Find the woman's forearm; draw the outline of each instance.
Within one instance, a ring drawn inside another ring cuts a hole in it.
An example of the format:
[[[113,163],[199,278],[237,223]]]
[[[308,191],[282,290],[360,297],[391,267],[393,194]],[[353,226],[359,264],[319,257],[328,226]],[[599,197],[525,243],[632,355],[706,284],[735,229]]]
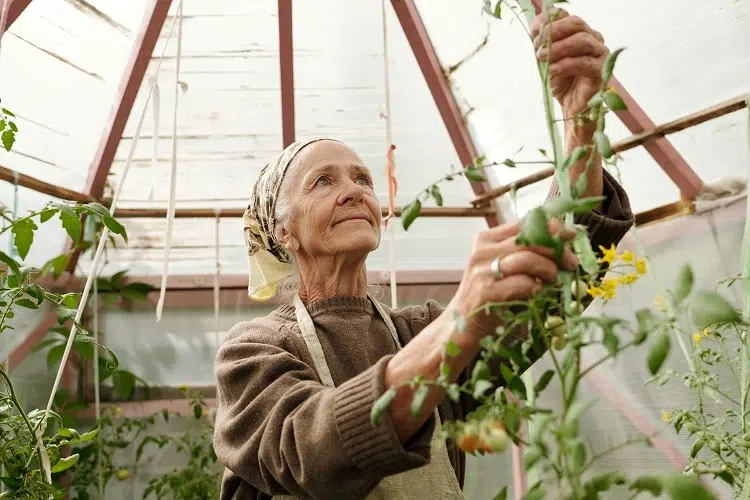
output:
[[[385,374],[385,389],[400,385],[421,375],[427,380],[438,380],[443,353],[446,342],[451,341],[461,350],[459,355],[446,358],[446,362],[450,369],[450,380],[455,380],[461,372],[479,351],[478,343],[474,336],[468,333],[456,331],[452,310],[450,305],[440,316],[423,330],[388,362]],[[445,391],[438,387],[431,387],[418,416],[413,416],[410,409],[414,390],[406,386],[398,388],[397,394],[389,408],[390,417],[396,432],[401,442],[405,443],[425,422],[445,395]]]
[[[601,196],[603,192],[603,178],[601,157],[598,153],[593,160],[592,166],[587,171],[587,164],[591,155],[589,154],[570,167],[569,172],[571,187],[575,186],[576,181],[583,172],[587,172],[587,186],[585,191],[579,194],[579,197],[590,197]],[[565,122],[565,138],[566,154],[569,155],[576,147],[585,146],[591,143],[596,128],[596,124],[590,124],[579,126]]]

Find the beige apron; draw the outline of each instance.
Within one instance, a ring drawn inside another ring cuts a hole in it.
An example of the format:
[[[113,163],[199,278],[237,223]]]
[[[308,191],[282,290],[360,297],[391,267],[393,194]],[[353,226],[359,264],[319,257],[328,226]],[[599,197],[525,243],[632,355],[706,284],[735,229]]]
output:
[[[366,498],[370,500],[422,500],[465,499],[450,461],[445,440],[440,437],[441,422],[437,409],[435,411],[436,427],[431,444],[431,460],[426,465],[384,478]],[[303,338],[314,361],[315,367],[323,384],[329,387],[334,387],[334,383],[312,320],[298,295],[294,300],[297,318]],[[387,326],[397,346],[401,348],[395,327],[387,311],[375,300],[369,297],[374,306]],[[287,495],[275,495],[273,499],[294,499],[295,497]]]

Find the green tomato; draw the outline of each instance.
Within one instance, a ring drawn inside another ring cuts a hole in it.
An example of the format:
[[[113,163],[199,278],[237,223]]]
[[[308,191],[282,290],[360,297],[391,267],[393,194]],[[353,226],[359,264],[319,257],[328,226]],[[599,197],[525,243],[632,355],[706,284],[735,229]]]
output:
[[[129,476],[129,470],[126,468],[120,468],[122,469],[118,469],[115,473],[115,477],[120,481],[128,480]]]
[[[555,337],[552,342],[552,345],[556,350],[561,351],[566,347],[567,342],[564,336],[558,336],[560,337]]]
[[[564,319],[558,316],[548,316],[545,321],[544,326],[553,338],[563,337],[565,333],[565,324]]]
[[[578,279],[578,280],[571,282],[571,293],[574,298],[579,299],[585,297],[588,293],[588,285],[582,280]]]
[[[575,315],[579,315],[582,314],[583,310],[584,310],[583,305],[576,301],[571,301],[570,304],[570,310],[571,314]]]
[[[486,422],[482,427],[480,434],[481,443],[489,450],[495,452],[503,452],[507,447],[510,440],[504,427],[500,422]]]

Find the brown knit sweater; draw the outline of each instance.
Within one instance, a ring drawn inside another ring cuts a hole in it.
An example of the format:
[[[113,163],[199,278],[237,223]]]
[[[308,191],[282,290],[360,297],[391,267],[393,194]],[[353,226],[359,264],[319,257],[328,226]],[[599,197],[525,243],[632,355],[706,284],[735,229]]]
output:
[[[321,384],[302,336],[292,306],[281,306],[268,316],[240,323],[233,328],[218,353],[215,366],[218,402],[214,441],[217,456],[226,467],[222,485],[221,500],[267,499],[276,494],[291,494],[300,498],[331,499],[363,499],[383,477],[424,465],[429,461],[429,446],[435,423],[432,416],[406,445],[401,445],[386,413],[380,425],[372,427],[369,414],[373,403],[384,391],[384,371],[388,361],[398,350],[386,326],[367,298],[337,297],[318,301],[308,305],[336,387],[328,388]],[[605,171],[604,193],[607,197],[600,212],[584,214],[576,222],[587,225],[594,249],[619,242],[632,225],[633,217],[626,194]],[[429,301],[423,306],[412,306],[389,311],[403,346],[444,310],[436,301]],[[454,403],[445,398],[438,407],[443,421],[462,419],[471,408],[469,401]],[[463,485],[466,457],[449,441],[447,450],[459,481]]]

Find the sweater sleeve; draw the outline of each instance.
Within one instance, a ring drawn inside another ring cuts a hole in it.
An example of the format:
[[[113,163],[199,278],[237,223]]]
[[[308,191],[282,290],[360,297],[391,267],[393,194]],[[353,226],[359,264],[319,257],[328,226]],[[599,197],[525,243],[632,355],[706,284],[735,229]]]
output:
[[[293,343],[285,339],[284,329],[290,335],[288,328],[276,325],[267,317],[234,326],[218,353],[215,364],[218,403],[214,441],[217,456],[227,468],[247,483],[268,495],[289,494],[302,498],[344,498],[365,496],[383,477],[426,464],[429,460],[429,432],[424,439],[412,440],[405,448],[401,445],[386,412],[377,427],[370,424],[371,406],[384,391],[384,370],[389,357],[382,358],[375,365],[334,389],[321,384],[315,371],[296,355]]]

